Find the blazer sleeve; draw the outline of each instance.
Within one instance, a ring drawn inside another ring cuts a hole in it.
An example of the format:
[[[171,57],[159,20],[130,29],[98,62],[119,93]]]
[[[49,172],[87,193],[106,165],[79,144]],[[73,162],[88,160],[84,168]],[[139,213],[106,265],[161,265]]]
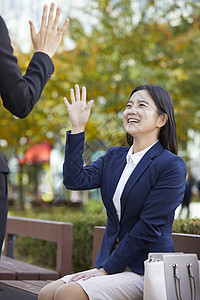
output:
[[[33,56],[27,69],[26,73],[23,77],[17,62],[17,58],[13,54],[13,50],[6,25],[4,21],[0,15],[0,92],[3,102],[4,107],[10,111],[10,112],[18,117],[23,118],[27,116],[31,111],[38,100],[40,96],[45,85],[50,78],[54,71],[54,67],[52,61],[48,55],[44,53],[40,52],[36,52]]]
[[[84,142],[85,134],[84,132],[77,134],[72,134],[69,132],[67,132],[66,140],[65,157],[63,168],[63,182],[66,188],[73,190],[86,190],[98,188],[100,187],[105,158],[106,154],[98,159],[90,165],[84,167],[84,162],[82,156],[84,149]]]
[[[179,156],[174,156],[174,159],[165,162],[162,166],[157,182],[149,194],[145,201],[138,220],[130,232],[126,233],[124,237],[120,242],[117,248],[107,259],[102,266],[110,274],[124,271],[127,266],[148,246],[148,242],[156,242],[162,234],[162,228],[174,214],[174,211],[181,202],[183,198],[185,187],[186,166],[183,160]]]

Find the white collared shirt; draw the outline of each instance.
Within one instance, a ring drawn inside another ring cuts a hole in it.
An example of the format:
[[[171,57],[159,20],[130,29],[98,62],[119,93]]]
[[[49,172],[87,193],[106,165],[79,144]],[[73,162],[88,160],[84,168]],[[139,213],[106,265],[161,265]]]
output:
[[[158,140],[155,143],[148,147],[136,153],[133,153],[133,144],[130,148],[127,154],[126,159],[127,162],[121,176],[117,186],[114,194],[113,199],[114,206],[115,206],[119,221],[120,221],[121,217],[121,201],[120,201],[122,193],[127,182],[131,174],[139,162],[145,154],[152,146],[156,144]]]

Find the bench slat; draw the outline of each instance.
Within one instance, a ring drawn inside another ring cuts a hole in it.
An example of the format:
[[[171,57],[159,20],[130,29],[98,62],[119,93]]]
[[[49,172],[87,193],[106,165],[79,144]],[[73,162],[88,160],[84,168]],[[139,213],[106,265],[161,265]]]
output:
[[[0,281],[0,284],[3,284],[10,287],[21,290],[25,290],[26,292],[30,292],[30,293],[38,295],[39,291],[41,290],[41,286],[40,286],[33,284],[28,283],[24,281],[16,280],[12,280],[14,281]]]
[[[37,286],[41,288],[50,283],[54,281],[52,280],[38,280],[40,281],[36,280],[37,281],[33,280],[22,280],[26,283],[31,284]]]
[[[15,278],[6,278],[7,279],[12,279],[25,280],[23,279],[41,280],[50,279],[55,280],[59,278],[59,274],[58,272],[43,268],[28,264],[8,257],[2,256],[1,259],[0,263],[1,267],[9,271],[11,271],[15,272]],[[4,274],[3,269],[1,273],[0,271],[0,279],[5,279],[5,272]]]
[[[0,267],[0,279],[3,280],[12,280],[16,279],[16,272],[12,271],[9,270],[1,266]]]
[[[38,299],[38,295],[42,287],[43,287],[49,283],[51,281],[29,281],[9,280],[0,281],[0,300],[12,300],[10,299],[20,300],[24,299],[29,300],[36,300]]]
[[[26,292],[28,292],[35,295],[38,295],[42,287],[43,287],[51,282],[53,282],[48,280],[46,281],[41,281],[43,280],[38,281],[30,280],[26,281],[28,280],[19,281],[21,280],[6,280],[4,281],[0,280],[0,285],[4,285],[12,288]]]
[[[172,233],[173,240],[176,252],[192,253],[196,253],[198,257],[199,261],[200,259],[200,235],[186,234],[176,233]]]
[[[71,227],[72,225],[71,223],[61,222],[52,221],[36,219],[17,217],[8,217],[7,227],[7,231],[11,234],[23,236],[54,242],[58,242],[60,238],[60,234],[62,226],[66,226],[67,225]]]

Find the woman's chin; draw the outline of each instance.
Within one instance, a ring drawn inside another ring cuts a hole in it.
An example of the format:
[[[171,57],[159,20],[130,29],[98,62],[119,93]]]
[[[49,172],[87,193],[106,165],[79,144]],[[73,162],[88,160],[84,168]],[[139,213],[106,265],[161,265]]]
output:
[[[129,127],[126,131],[126,133],[133,137],[134,138],[139,134],[139,130],[135,129],[135,130],[132,129],[131,131]]]

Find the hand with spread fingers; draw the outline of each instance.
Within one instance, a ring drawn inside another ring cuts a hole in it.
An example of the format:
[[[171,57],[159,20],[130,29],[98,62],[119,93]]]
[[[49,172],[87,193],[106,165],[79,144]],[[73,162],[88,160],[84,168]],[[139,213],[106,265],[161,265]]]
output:
[[[94,277],[108,275],[108,273],[102,268],[100,269],[98,269],[85,272],[78,273],[73,276],[69,281],[70,282],[75,282],[81,279],[84,280],[86,280],[92,277]]]
[[[44,4],[41,26],[39,31],[36,35],[36,32],[35,27],[32,21],[29,21],[31,34],[31,37],[35,53],[36,52],[43,52],[47,54],[51,58],[55,53],[62,39],[63,35],[64,32],[69,22],[69,19],[66,19],[64,23],[60,29],[58,30],[61,9],[57,7],[55,19],[53,21],[53,16],[55,5],[53,2],[50,7],[50,10],[47,21],[47,14],[48,6]]]
[[[78,84],[76,84],[75,87],[75,95],[73,89],[70,89],[71,99],[71,105],[68,101],[64,96],[64,101],[67,107],[70,120],[71,121],[72,127],[71,133],[73,134],[83,132],[86,124],[90,115],[91,105],[92,107],[93,101],[94,100],[90,100],[87,104],[86,101],[86,87],[83,86],[82,91],[82,98],[81,100],[80,93],[80,89]]]

